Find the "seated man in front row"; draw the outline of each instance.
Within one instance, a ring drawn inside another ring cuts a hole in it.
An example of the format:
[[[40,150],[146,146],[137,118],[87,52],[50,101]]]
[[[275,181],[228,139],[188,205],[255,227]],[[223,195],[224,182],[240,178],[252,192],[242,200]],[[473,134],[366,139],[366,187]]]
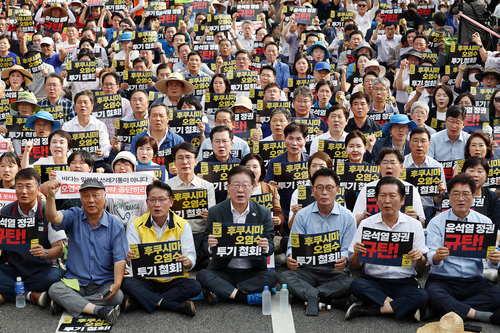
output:
[[[63,310],[61,306],[68,311],[71,316],[76,317],[83,313],[94,314],[114,325],[120,313],[120,306],[123,300],[123,293],[120,288],[124,276],[128,247],[125,229],[121,221],[115,216],[104,210],[106,198],[104,185],[100,181],[93,179],[88,179],[82,185],[79,191],[83,208],[73,207],[67,210],[60,211],[56,210],[55,196],[61,185],[57,180],[48,181],[48,190],[46,206],[47,219],[59,230],[65,230],[70,240],[68,250],[67,270],[65,275],[66,281],[60,281],[52,285],[49,290],[49,294],[52,300],[50,312],[55,314]]]
[[[183,263],[183,275],[174,277],[158,279],[144,279],[132,277],[128,277],[123,280],[122,291],[133,298],[125,298],[124,309],[127,312],[136,308],[136,301],[150,313],[157,307],[184,314],[194,316],[195,312],[194,304],[189,299],[200,294],[201,286],[199,282],[193,279],[189,279],[188,272],[196,263],[196,252],[190,225],[186,221],[170,211],[174,201],[172,190],[168,184],[156,181],[146,187],[148,208],[149,212],[134,220],[133,226],[129,226],[127,230],[127,237],[130,244],[142,244],[164,242],[175,240],[180,240],[182,255],[175,260]],[[134,252],[130,250],[128,254],[128,258],[135,258]]]
[[[347,264],[349,255],[348,248],[356,231],[356,220],[353,214],[335,201],[339,188],[339,179],[335,171],[327,168],[323,168],[315,172],[311,179],[312,191],[316,202],[299,211],[295,217],[291,232],[304,235],[318,234],[328,232],[337,231],[340,245],[341,257],[335,263],[313,267],[298,267],[297,260],[292,257],[292,238],[288,239],[287,258],[287,265],[290,270],[281,273],[279,277],[280,284],[286,284],[291,293],[309,304],[317,306],[317,301],[310,298],[317,298],[326,303],[347,310],[350,292],[349,287],[353,279],[343,271]],[[316,314],[318,311],[312,312],[308,311],[308,314]]]
[[[15,177],[15,189],[18,200],[7,205],[0,210],[1,215],[15,218],[28,217],[35,217],[35,222],[38,232],[38,244],[32,247],[29,252],[19,252],[5,251],[8,259],[7,263],[0,265],[0,305],[7,300],[16,302],[15,287],[16,277],[20,276],[24,282],[26,293],[26,298],[41,307],[45,307],[48,299],[47,291],[52,284],[60,280],[65,273],[52,263],[52,259],[61,257],[63,253],[62,239],[66,237],[64,231],[54,231],[46,216],[45,211],[45,202],[38,199],[40,188],[41,179],[37,171],[31,167],[19,171]],[[39,226],[43,226],[43,230],[39,230]]]
[[[489,322],[500,325],[500,287],[490,284],[483,277],[483,258],[470,258],[450,256],[450,251],[444,244],[446,220],[454,221],[493,224],[489,218],[470,209],[476,188],[475,182],[473,178],[462,173],[457,175],[450,180],[447,185],[451,209],[442,213],[431,220],[427,228],[427,237],[429,249],[428,260],[431,267],[430,273],[426,283],[426,287],[432,307],[442,313],[455,312],[464,319],[468,318],[484,322]],[[487,262],[490,268],[499,268],[500,253],[497,245],[495,250],[489,253]]]
[[[258,293],[262,292],[265,286],[273,288],[278,280],[276,274],[267,269],[267,257],[274,252],[274,244],[273,239],[275,234],[270,210],[249,199],[253,192],[255,181],[255,173],[243,166],[236,166],[228,172],[228,193],[230,198],[209,209],[205,234],[204,246],[211,254],[219,242],[212,232],[214,222],[242,224],[263,224],[263,237],[258,241],[258,246],[262,248],[263,258],[257,260],[221,258],[214,255],[207,269],[200,270],[196,277],[204,288],[208,289],[208,300],[210,304],[215,304],[218,298],[223,300],[230,299],[251,304],[262,304]]]
[[[360,278],[353,281],[350,287],[352,294],[368,304],[356,303],[349,308],[346,314],[348,320],[356,317],[395,313],[396,317],[400,318],[408,313],[416,313],[415,319],[419,320],[419,309],[424,307],[428,300],[427,292],[418,286],[418,282],[414,277],[416,273],[415,268],[420,270],[424,268],[426,259],[425,255],[428,251],[425,241],[422,224],[414,218],[399,212],[405,201],[405,187],[401,181],[393,177],[384,177],[376,184],[375,193],[380,212],[362,221],[359,226],[349,248],[351,265],[352,269],[358,269],[364,264],[360,262],[360,256],[368,251],[361,237],[365,235],[364,228],[375,229],[374,234],[379,234],[385,232],[409,232],[413,234],[413,243],[407,255],[411,260],[411,267],[389,266],[385,265],[365,264],[365,274]]]

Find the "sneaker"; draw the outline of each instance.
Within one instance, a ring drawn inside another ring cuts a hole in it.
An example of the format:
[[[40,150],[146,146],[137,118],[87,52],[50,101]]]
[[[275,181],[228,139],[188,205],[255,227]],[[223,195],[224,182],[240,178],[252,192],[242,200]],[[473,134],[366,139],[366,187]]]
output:
[[[106,320],[109,324],[114,325],[117,321],[118,318],[120,314],[120,305],[115,305],[117,306],[105,306],[99,309],[97,315],[101,318]]]
[[[499,277],[498,270],[496,269],[484,269],[483,274],[484,279],[490,281],[495,284],[499,282]]]
[[[199,295],[194,297],[188,300],[192,301],[203,300],[205,299],[203,292],[199,292],[201,293]]]
[[[252,293],[248,295],[247,296],[247,303],[250,305],[262,305],[262,293]]]
[[[194,304],[192,301],[186,301],[182,302],[179,302],[177,308],[176,306],[175,312],[176,312],[187,315],[192,316],[192,317],[196,315]]]
[[[206,290],[203,291],[205,299],[208,301],[209,305],[215,305],[218,301],[219,300],[218,296],[214,293],[210,291]]]
[[[369,306],[364,304],[364,302],[359,302],[351,305],[347,311],[345,317],[346,321],[354,318],[368,316],[368,314]]]
[[[138,302],[133,298],[127,295],[125,295],[124,300],[122,304],[122,311],[125,312],[129,312],[134,310],[138,308],[139,306]]]
[[[5,302],[6,300],[3,295],[0,294],[0,304],[6,303]]]
[[[64,308],[53,300],[51,300],[50,307],[50,311],[51,315],[54,315],[62,313],[64,310]]]
[[[48,299],[47,292],[30,292],[30,299],[33,304],[37,305],[42,308],[45,308],[47,304]]]

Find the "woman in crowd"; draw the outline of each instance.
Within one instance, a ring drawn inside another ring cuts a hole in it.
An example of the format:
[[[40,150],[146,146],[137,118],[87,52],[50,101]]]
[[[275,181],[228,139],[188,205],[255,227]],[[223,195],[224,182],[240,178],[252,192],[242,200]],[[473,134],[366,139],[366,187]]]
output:
[[[446,85],[441,85],[435,89],[432,100],[434,107],[430,109],[429,113],[429,117],[426,123],[427,125],[431,125],[431,122],[433,118],[444,122],[446,118],[446,112],[453,103],[454,98],[453,93],[450,87]]]
[[[475,100],[474,96],[470,93],[469,92],[465,92],[460,94],[455,98],[454,105],[461,105],[466,107],[470,107],[475,106]]]
[[[496,118],[500,117],[500,89],[496,89],[493,93],[491,98],[489,102],[489,114],[490,118]]]
[[[334,93],[334,87],[333,85],[330,81],[322,80],[316,84],[315,90],[317,98],[317,101],[313,104],[313,108],[323,109],[327,110],[331,107],[330,100],[331,100]]]
[[[302,53],[299,53],[295,58],[294,64],[291,70],[292,75],[289,77],[294,80],[299,79],[314,79],[312,72],[312,67],[310,63],[306,52]],[[288,86],[288,81],[287,86],[283,90],[284,93],[287,94],[290,92],[290,88]]]
[[[67,155],[70,149],[71,149],[72,139],[71,135],[67,132],[58,128],[57,130],[51,132],[48,138],[50,156],[38,159],[33,165],[64,165],[68,164],[68,157]],[[28,141],[25,148],[25,152],[23,156],[22,163],[23,168],[29,167],[29,156],[32,149],[34,145],[32,141]]]
[[[418,101],[414,103],[413,104],[410,112],[411,118],[418,126],[419,127],[426,128],[429,132],[431,135],[437,132],[436,131],[436,130],[430,126],[426,124],[426,122],[429,117],[429,105],[422,101]],[[409,140],[409,135],[408,138]]]
[[[266,137],[262,141],[282,141],[285,139],[284,130],[286,126],[292,122],[291,115],[289,111],[283,108],[277,108],[271,112],[270,119],[270,127],[272,134]]]
[[[158,165],[152,161],[153,157],[157,154],[158,150],[158,146],[157,145],[156,140],[151,137],[146,135],[138,139],[134,148],[137,158],[137,165]]]
[[[6,89],[6,95],[10,95],[8,92],[18,92],[29,90],[27,87],[32,83],[33,77],[31,73],[18,64],[13,66],[2,70],[1,75],[2,73],[2,79],[5,83],[7,88]],[[2,40],[0,39],[0,45]],[[18,98],[16,97],[11,99]]]
[[[1,180],[0,184],[0,188],[7,189],[15,189],[15,177],[18,171],[21,170],[21,163],[19,157],[15,153],[11,152],[5,152],[0,158],[0,176]]]
[[[341,90],[348,94],[352,93],[352,89],[357,85],[363,83],[362,79],[362,75],[360,74],[360,70],[364,68],[366,63],[371,59],[370,55],[364,53],[362,53],[357,56],[355,68],[357,69],[348,77],[346,78],[347,66],[341,66],[341,79],[340,86]]]
[[[472,157],[478,157],[482,158],[489,159],[493,158],[494,152],[493,142],[488,135],[482,132],[475,132],[470,135],[467,141],[464,150],[464,157],[465,161]],[[458,174],[458,165],[454,167],[454,175]]]

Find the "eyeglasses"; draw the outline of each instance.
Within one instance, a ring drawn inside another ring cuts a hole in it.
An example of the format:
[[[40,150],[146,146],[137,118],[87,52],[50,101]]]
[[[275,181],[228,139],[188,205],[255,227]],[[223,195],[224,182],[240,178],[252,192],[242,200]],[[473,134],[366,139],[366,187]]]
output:
[[[61,86],[62,85],[56,84],[48,84],[44,86],[50,89],[55,89]]]
[[[307,99],[305,100],[297,99],[294,101],[298,104],[306,104],[311,103],[311,100]]]
[[[446,122],[451,126],[454,125],[459,126],[463,125],[463,122],[459,121],[456,121],[448,119]]]
[[[344,118],[345,120],[345,116],[341,115],[330,115],[329,118],[333,120],[340,120]]]
[[[169,198],[164,197],[162,198],[148,198],[147,201],[152,204],[156,204],[157,202],[161,204],[162,205],[166,203],[169,199]]]
[[[428,113],[426,111],[416,110],[415,110],[411,113],[417,115],[417,116],[421,115],[419,116],[424,116]]]
[[[319,186],[314,186],[315,190],[320,192],[321,193],[325,190],[329,193],[334,192],[332,191],[336,188],[335,187],[330,185],[323,187],[325,186],[317,185]]]
[[[195,158],[191,155],[187,155],[189,156],[180,156],[176,157],[177,160],[181,162],[185,161],[189,162],[193,160]]]
[[[386,166],[390,165],[389,164],[393,166],[395,166],[399,164],[399,162],[397,161],[389,161],[385,160],[387,161],[383,161],[382,160],[381,165]]]
[[[458,193],[460,192],[454,192],[449,195],[451,197],[449,198],[460,199],[458,198],[463,197],[465,199],[471,198],[473,195],[472,193],[468,192]]]
[[[276,124],[277,123],[283,124],[289,122],[285,119],[272,119],[271,122],[272,123]]]
[[[221,145],[219,144],[228,145],[226,144],[231,143],[229,142],[231,141],[226,139],[222,140],[217,139],[213,141],[215,145]]]
[[[241,189],[246,190],[247,190],[254,186],[253,185],[248,183],[241,184],[237,183],[233,183],[235,184],[230,184],[230,186],[237,190]]]
[[[249,59],[245,57],[246,58],[236,58],[236,61],[242,61],[240,62],[246,61]]]

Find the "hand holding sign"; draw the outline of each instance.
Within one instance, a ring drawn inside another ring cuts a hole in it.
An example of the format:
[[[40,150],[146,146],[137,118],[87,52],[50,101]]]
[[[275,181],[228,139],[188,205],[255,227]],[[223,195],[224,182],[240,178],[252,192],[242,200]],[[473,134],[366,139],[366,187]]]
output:
[[[415,248],[408,252],[408,256],[410,257],[412,261],[416,262],[422,259],[423,254],[421,252],[418,248]]]
[[[297,269],[299,265],[298,266],[297,260],[292,257],[292,254],[290,254],[287,258],[287,267],[291,270],[295,270]]]
[[[268,245],[268,239],[266,238],[261,238],[258,243],[257,245],[263,249],[263,252],[267,251],[269,243]]]
[[[187,254],[183,254],[177,258],[176,261],[178,262],[182,262],[184,270],[185,269],[189,269],[191,268],[193,263],[192,262],[188,257]]]
[[[345,257],[341,257],[335,264],[335,270],[338,271],[343,271],[346,266],[347,260],[347,258]]]
[[[438,265],[441,261],[447,258],[450,254],[450,252],[448,248],[446,247],[438,247],[432,259],[434,264],[434,265]]]
[[[500,252],[497,250],[490,252],[488,258],[493,265],[497,265],[500,261]]]
[[[218,242],[217,238],[214,235],[210,234],[208,240],[208,244],[211,250],[213,250],[213,248],[217,246]]]
[[[42,259],[45,259],[46,253],[45,255],[45,250],[42,245],[39,244],[34,246],[30,249],[30,252],[33,256],[38,257]]]

